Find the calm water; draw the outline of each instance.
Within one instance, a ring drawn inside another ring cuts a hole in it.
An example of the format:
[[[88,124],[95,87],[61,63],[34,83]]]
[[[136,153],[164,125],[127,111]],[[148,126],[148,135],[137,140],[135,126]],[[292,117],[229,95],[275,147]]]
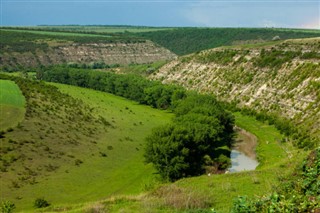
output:
[[[233,165],[229,169],[230,172],[237,172],[242,171],[255,170],[255,169],[258,165],[259,164],[258,161],[253,159],[238,151],[233,149],[231,152],[231,165]]]

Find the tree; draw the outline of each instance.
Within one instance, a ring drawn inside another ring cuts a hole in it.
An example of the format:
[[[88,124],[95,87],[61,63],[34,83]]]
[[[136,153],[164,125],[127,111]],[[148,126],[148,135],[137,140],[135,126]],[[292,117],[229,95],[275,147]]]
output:
[[[153,132],[147,139],[145,151],[145,156],[146,162],[152,163],[163,179],[173,181],[184,177],[200,175],[204,173],[206,164],[207,163],[206,158],[215,159],[219,160],[219,164],[222,158],[223,159],[222,163],[227,162],[226,159],[230,156],[219,156],[217,150],[221,147],[226,146],[230,146],[232,138],[233,132],[227,132],[223,122],[217,117],[207,115],[198,113],[191,112],[177,117],[171,125],[163,126],[156,129]],[[233,120],[230,120],[226,125],[233,124]]]

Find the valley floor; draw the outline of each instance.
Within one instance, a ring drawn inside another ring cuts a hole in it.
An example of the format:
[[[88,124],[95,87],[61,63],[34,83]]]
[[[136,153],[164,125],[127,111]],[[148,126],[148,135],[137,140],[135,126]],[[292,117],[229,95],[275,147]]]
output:
[[[140,192],[143,194],[138,195],[122,193],[124,195],[115,195],[109,196],[104,200],[76,205],[53,206],[46,210],[49,212],[56,212],[62,209],[69,209],[65,212],[90,212],[95,211],[120,212],[183,212],[201,208],[208,209],[213,209],[218,212],[229,212],[234,199],[240,196],[246,196],[250,198],[264,195],[270,192],[288,176],[307,154],[305,151],[295,149],[290,143],[281,143],[282,135],[272,126],[260,122],[251,117],[245,116],[239,113],[235,113],[236,121],[236,125],[255,135],[258,141],[257,156],[260,162],[258,168],[254,171],[246,171],[242,172],[217,175],[195,177],[183,179],[171,184],[150,183],[146,188],[149,192]],[[96,193],[104,193],[102,188]]]

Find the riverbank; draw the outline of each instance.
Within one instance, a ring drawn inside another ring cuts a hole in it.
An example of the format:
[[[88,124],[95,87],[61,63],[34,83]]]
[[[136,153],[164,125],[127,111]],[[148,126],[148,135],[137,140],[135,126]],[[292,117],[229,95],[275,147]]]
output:
[[[235,127],[235,131],[237,136],[236,139],[235,144],[234,142],[233,149],[234,149],[242,153],[243,153],[250,158],[256,160],[256,149],[258,142],[257,137],[253,134],[239,127]]]
[[[255,170],[259,163],[256,158],[256,147],[258,143],[257,137],[251,133],[242,129],[238,127],[235,127],[236,137],[235,142],[233,145],[230,157],[231,159],[231,166],[226,173],[230,172],[233,173],[233,172],[250,171]]]

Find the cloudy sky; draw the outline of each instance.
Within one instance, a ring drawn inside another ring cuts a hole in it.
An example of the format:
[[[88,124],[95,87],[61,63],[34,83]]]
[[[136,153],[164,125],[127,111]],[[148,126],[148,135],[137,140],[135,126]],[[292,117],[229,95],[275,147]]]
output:
[[[0,0],[1,11],[1,25],[27,26],[44,24],[51,25],[69,24],[126,25],[161,26],[188,26],[211,27],[274,27],[297,28],[307,28],[320,29],[320,0],[194,0],[190,1],[176,0],[139,0],[135,1],[131,0],[57,0]]]

